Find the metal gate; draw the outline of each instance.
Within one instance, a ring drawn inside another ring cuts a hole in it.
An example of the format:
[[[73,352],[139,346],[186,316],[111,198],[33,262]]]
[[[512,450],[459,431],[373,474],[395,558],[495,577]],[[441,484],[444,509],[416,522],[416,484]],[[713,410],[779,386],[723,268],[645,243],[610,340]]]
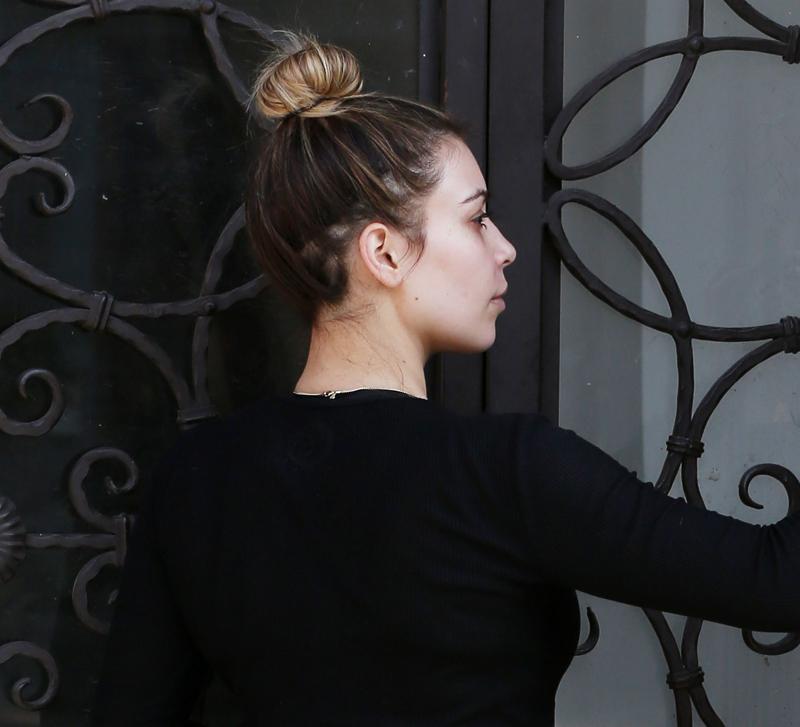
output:
[[[0,444],[0,570],[3,620],[0,629],[0,725],[46,724],[73,727],[86,723],[130,528],[135,521],[140,478],[144,478],[180,429],[293,385],[303,365],[308,335],[297,316],[279,307],[247,251],[243,230],[242,197],[249,145],[259,131],[243,112],[250,75],[270,44],[271,27],[305,27],[351,48],[364,60],[366,84],[414,97],[427,80],[417,60],[426,15],[415,0],[396,2],[392,13],[356,2],[307,4],[302,13],[297,2],[186,0],[5,0],[0,6]],[[205,724],[233,726],[238,708],[218,681],[196,707],[194,717]]]
[[[366,70],[366,85],[440,104],[471,124],[470,144],[492,189],[491,213],[518,251],[516,265],[509,267],[509,308],[498,320],[496,344],[482,356],[437,355],[426,369],[429,395],[460,411],[539,410],[558,418],[560,263],[590,291],[623,315],[674,338],[679,379],[677,414],[657,487],[669,492],[680,468],[686,499],[702,506],[695,472],[706,422],[727,392],[749,370],[775,355],[799,350],[800,320],[788,314],[777,323],[747,328],[715,328],[692,321],[676,280],[653,244],[622,210],[593,194],[561,184],[607,171],[632,155],[651,139],[679,102],[702,55],[725,49],[767,53],[798,62],[798,27],[782,27],[740,0],[724,0],[761,35],[757,38],[709,38],[703,34],[703,0],[690,0],[687,35],[640,51],[605,70],[562,108],[563,3],[559,0],[397,0],[389,14],[382,3],[228,0],[6,0],[0,7],[0,364],[0,568],[3,620],[0,630],[0,725],[84,725],[127,539],[137,508],[137,486],[180,428],[293,384],[303,365],[307,333],[297,318],[281,308],[243,250],[241,195],[251,129],[242,110],[248,71],[261,57],[272,27],[306,27],[355,51]],[[671,53],[682,56],[680,71],[659,109],[631,139],[607,156],[576,168],[561,163],[560,145],[572,119],[600,90],[634,67]],[[656,274],[671,308],[669,318],[643,309],[610,288],[581,263],[563,230],[560,213],[567,205],[583,205],[617,225]],[[708,725],[721,724],[704,692],[697,647],[702,622],[687,621],[680,649],[662,614],[647,611],[664,652],[680,725],[691,724],[691,702]],[[693,412],[693,339],[766,342],[722,375]],[[194,713],[206,724],[231,726],[235,705],[217,683]],[[785,467],[764,464],[749,468],[740,482],[744,502],[751,479],[761,473],[778,479],[797,503],[799,482]],[[745,632],[747,646],[761,653],[781,653],[798,645],[795,634],[767,646]],[[599,637],[598,623],[590,617],[590,632],[578,652],[588,652]]]
[[[678,107],[704,56],[722,51],[770,54],[788,64],[800,63],[800,25],[783,26],[742,0],[723,0],[730,11],[753,32],[741,37],[708,35],[704,30],[706,10],[703,0],[676,3],[686,8],[685,34],[639,49],[602,69],[566,101],[548,127],[544,147],[546,169],[561,188],[546,196],[544,216],[550,242],[567,270],[592,295],[622,315],[651,330],[666,334],[674,340],[676,376],[675,415],[666,443],[666,452],[655,487],[665,493],[672,491],[679,472],[683,497],[694,505],[706,507],[698,483],[698,460],[704,453],[704,436],[709,422],[724,399],[747,374],[771,358],[800,351],[800,320],[789,307],[795,301],[785,300],[787,309],[781,319],[767,324],[719,327],[704,324],[691,316],[703,317],[703,311],[690,312],[682,288],[656,244],[626,211],[595,192],[577,187],[570,182],[590,179],[624,163],[648,145]],[[628,73],[652,61],[677,55],[679,63],[669,88],[638,129],[612,150],[584,163],[566,164],[561,159],[564,138],[577,115],[605,89]],[[575,250],[576,240],[565,232],[563,213],[573,205],[590,211],[615,227],[620,237],[630,243],[654,276],[670,312],[668,316],[643,307],[605,282]],[[692,725],[692,705],[705,725],[741,724],[739,714],[716,714],[713,695],[704,689],[704,674],[699,653],[703,622],[695,618],[686,619],[681,633],[676,635],[662,612],[645,609],[645,614],[658,638],[666,665],[666,681],[674,696],[677,725]],[[695,340],[722,342],[760,342],[723,371],[707,390],[699,392],[699,403],[695,406]],[[752,508],[763,507],[750,496],[751,482],[761,475],[774,480],[787,492],[789,513],[800,507],[800,484],[795,474],[781,464],[761,463],[743,467],[738,486],[740,501]],[[742,631],[743,648],[768,656],[786,654],[800,644],[800,634],[789,634],[765,644],[751,632]],[[621,686],[615,724],[628,725],[623,682]],[[653,724],[666,723],[666,714],[651,709]],[[589,637],[595,644],[599,629],[593,621]],[[702,168],[703,159],[696,159],[697,168],[685,170],[688,176]],[[562,66],[554,65],[548,72],[561,77]],[[740,240],[739,244],[758,244],[758,240]],[[561,15],[553,31],[561,33]],[[786,725],[796,722],[789,715]],[[770,699],[766,691],[759,698]],[[671,211],[677,217],[683,210]],[[696,219],[698,229],[704,220]],[[725,57],[736,59],[736,52]]]

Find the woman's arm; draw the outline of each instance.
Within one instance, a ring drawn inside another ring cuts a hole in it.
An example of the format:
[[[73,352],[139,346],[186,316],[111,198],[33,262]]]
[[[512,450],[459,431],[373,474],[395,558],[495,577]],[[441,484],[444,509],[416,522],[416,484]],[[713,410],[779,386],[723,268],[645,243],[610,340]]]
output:
[[[561,429],[539,414],[519,414],[512,437],[512,479],[530,544],[530,556],[549,579],[577,590],[624,603],[697,617],[750,630],[787,632],[800,630],[800,512],[769,526],[756,525],[692,505],[654,489],[606,453],[571,430]]]
[[[201,690],[210,678],[210,670],[193,644],[173,595],[159,550],[157,520],[160,497],[168,483],[166,460],[162,460],[154,474],[131,532],[117,600],[105,650],[105,657],[96,693],[91,722],[92,727],[184,727]]]

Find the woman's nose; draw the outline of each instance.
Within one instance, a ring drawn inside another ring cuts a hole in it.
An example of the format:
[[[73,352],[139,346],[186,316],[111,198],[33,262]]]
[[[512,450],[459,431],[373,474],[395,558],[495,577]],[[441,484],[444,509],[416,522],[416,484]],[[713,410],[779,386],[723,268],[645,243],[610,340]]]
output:
[[[516,248],[512,245],[510,241],[506,240],[509,248],[508,263],[506,264],[511,264],[515,260],[516,256]]]
[[[511,264],[516,259],[516,250],[512,243],[506,238],[498,228],[498,233],[501,243],[501,253],[506,261],[505,265]]]

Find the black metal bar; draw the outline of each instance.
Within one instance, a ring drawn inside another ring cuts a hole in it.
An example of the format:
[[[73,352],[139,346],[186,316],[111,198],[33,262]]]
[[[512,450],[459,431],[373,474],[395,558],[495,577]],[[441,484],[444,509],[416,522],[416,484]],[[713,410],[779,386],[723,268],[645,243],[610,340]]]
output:
[[[493,198],[491,215],[517,250],[516,262],[507,268],[508,308],[498,317],[496,342],[487,355],[489,361],[487,410],[495,411],[542,411],[552,418],[557,418],[559,286],[560,268],[547,242],[542,222],[546,200],[559,184],[546,170],[543,143],[548,124],[561,104],[563,25],[563,1],[559,0],[532,3],[521,0],[494,0],[491,5],[489,79],[489,187]]]
[[[487,154],[488,58],[489,0],[445,0],[443,7],[443,33],[441,103],[448,112],[469,126],[470,131],[467,142],[486,177]],[[468,413],[486,409],[484,379],[485,355],[463,354],[447,352],[439,355],[441,371],[441,400],[452,410]]]
[[[800,352],[800,318],[787,314],[774,324],[744,327],[714,327],[693,322],[677,281],[655,245],[623,211],[594,194],[578,189],[567,189],[550,195],[546,216],[553,244],[566,268],[590,292],[618,312],[650,328],[670,334],[675,341],[678,376],[678,386],[675,421],[667,445],[668,452],[655,488],[668,493],[680,467],[686,501],[704,508],[698,484],[698,459],[703,453],[702,436],[706,425],[725,395],[748,372],[776,354]],[[566,181],[594,176],[624,162],[649,142],[678,105],[702,55],[723,51],[757,52],[778,55],[788,64],[800,63],[800,26],[782,27],[742,0],[724,0],[738,16],[770,37],[706,37],[703,28],[703,0],[688,0],[689,22],[686,36],[639,50],[602,71],[580,89],[557,115],[544,146],[550,172]],[[560,144],[574,117],[604,88],[634,68],[660,57],[677,54],[684,56],[670,88],[653,114],[635,134],[609,154],[578,166],[565,166],[560,159]],[[566,202],[582,204],[609,220],[635,246],[657,278],[670,308],[671,317],[661,316],[638,306],[606,285],[582,263],[564,234],[559,212]],[[724,724],[713,708],[703,685],[703,672],[698,660],[698,645],[703,621],[694,617],[686,620],[679,653],[671,628],[661,613],[645,609],[662,647],[668,665],[667,682],[676,700],[676,719],[679,727],[690,727],[693,719],[692,706],[707,727],[720,727]],[[773,339],[743,356],[712,385],[693,412],[694,394],[693,339],[724,341],[757,340],[764,338]],[[800,509],[800,480],[782,465],[764,463],[748,468],[739,482],[740,499],[749,507],[761,507],[749,496],[748,485],[756,475],[769,475],[784,486],[789,497],[789,513]],[[800,646],[800,633],[788,634],[777,642],[761,643],[747,629],[741,632],[748,647],[761,654],[782,654]]]
[[[418,30],[419,43],[418,54],[418,100],[439,107],[442,101],[442,72],[443,18],[444,10],[442,4],[444,0],[419,0],[418,11],[419,15]],[[444,369],[442,353],[435,353],[425,365],[426,388],[429,398],[442,402],[444,398]]]
[[[441,0],[419,0],[419,38],[418,61],[418,99],[424,103],[438,105],[441,100],[441,70],[442,20],[443,9]]]
[[[540,341],[541,351],[539,379],[540,383],[538,410],[557,423],[559,408],[560,354],[560,317],[561,265],[560,258],[550,243],[541,248],[542,263],[540,308],[541,312]],[[545,135],[563,106],[563,63],[564,11],[563,0],[551,0],[545,3],[545,35],[543,72],[544,88],[543,106],[545,121]],[[544,165],[543,200],[555,193],[561,188],[561,181],[552,175]],[[545,229],[542,233],[549,238],[549,231]]]

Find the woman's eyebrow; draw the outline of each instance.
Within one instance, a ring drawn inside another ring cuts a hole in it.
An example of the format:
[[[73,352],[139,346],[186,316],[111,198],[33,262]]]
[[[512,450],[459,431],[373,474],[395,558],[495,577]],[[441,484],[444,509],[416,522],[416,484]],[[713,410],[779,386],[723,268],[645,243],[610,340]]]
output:
[[[460,203],[461,204],[465,204],[474,200],[481,196],[485,198],[483,199],[488,202],[489,194],[486,189],[479,189],[474,193]]]

